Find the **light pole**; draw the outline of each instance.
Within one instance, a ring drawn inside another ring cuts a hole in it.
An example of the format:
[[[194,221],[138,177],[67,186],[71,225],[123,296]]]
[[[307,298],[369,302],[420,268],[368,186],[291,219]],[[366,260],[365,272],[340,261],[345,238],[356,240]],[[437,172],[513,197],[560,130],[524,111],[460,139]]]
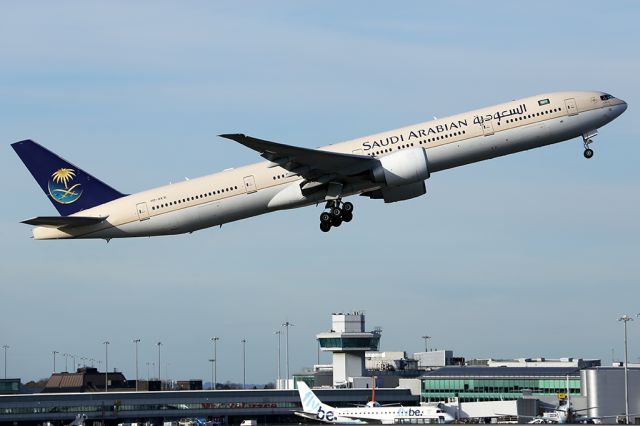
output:
[[[212,382],[211,389],[214,389],[215,384],[214,383],[214,367],[215,359],[209,359],[209,361],[211,364],[211,378]]]
[[[68,353],[64,353],[63,355],[65,358],[65,372],[68,372],[68,358],[69,354]]]
[[[57,372],[56,371],[56,354],[60,353],[59,352],[55,350],[52,351],[53,357],[53,373]]]
[[[111,343],[108,341],[102,342],[105,346],[105,392],[108,392],[108,345]],[[75,365],[75,360],[74,363]]]
[[[70,354],[70,355],[72,359],[72,364],[73,372],[76,372],[76,365],[75,358],[76,360],[76,355]]]
[[[241,341],[243,345],[243,389],[247,388],[246,387],[246,339],[242,339]]]
[[[4,377],[6,380],[7,376],[7,349],[10,347],[6,344],[2,346],[2,347],[4,351]]]
[[[151,381],[150,380],[150,362],[146,362],[147,370],[147,382]]]
[[[276,388],[279,389],[281,377],[281,330],[278,330],[273,333],[278,336],[277,337],[278,344],[277,369],[277,376],[278,380]]]
[[[634,319],[625,314],[617,320],[624,323],[624,347],[625,357],[624,366],[625,400],[625,423],[628,424],[629,422],[629,411],[628,388],[628,367],[627,344],[627,322]]]
[[[158,341],[160,342],[157,342],[158,352],[158,379],[160,382],[160,390],[162,390],[161,371],[161,350],[162,342]]]
[[[137,393],[139,389],[138,384],[139,379],[138,370],[138,343],[142,340],[138,338],[139,339],[134,339],[133,341],[135,345],[135,375],[136,379],[135,380],[136,391]]]
[[[289,327],[294,326],[296,326],[288,321],[287,321],[281,325],[286,328],[286,361],[286,384],[285,388],[289,390],[289,375],[290,377],[289,371],[290,373],[289,366]]]
[[[168,363],[165,363],[165,390],[171,390],[172,386],[172,385],[169,374],[169,370],[168,370],[170,363],[166,362]]]
[[[221,337],[215,336],[210,339],[213,343],[213,350],[214,348],[213,357],[213,365],[212,365],[214,370],[213,383],[213,389],[216,390],[217,376],[217,341],[221,339],[219,338]]]
[[[421,338],[424,339],[425,343],[425,352],[428,352],[428,340],[431,339],[431,336],[425,335]]]

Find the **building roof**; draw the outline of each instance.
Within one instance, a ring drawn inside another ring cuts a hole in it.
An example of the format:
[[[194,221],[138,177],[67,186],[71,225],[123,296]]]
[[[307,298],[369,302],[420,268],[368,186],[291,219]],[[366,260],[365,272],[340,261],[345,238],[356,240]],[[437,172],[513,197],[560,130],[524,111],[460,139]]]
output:
[[[493,367],[471,366],[450,366],[441,368],[425,373],[422,377],[429,378],[455,378],[459,377],[470,378],[482,378],[495,377],[499,378],[506,377],[556,377],[579,376],[579,370],[575,367]]]
[[[93,391],[104,387],[105,377],[105,373],[100,373],[96,368],[88,367],[83,367],[72,373],[65,372],[53,373],[46,383],[43,393],[60,392],[78,392]],[[119,372],[107,372],[110,388],[121,387],[126,380],[123,374]]]

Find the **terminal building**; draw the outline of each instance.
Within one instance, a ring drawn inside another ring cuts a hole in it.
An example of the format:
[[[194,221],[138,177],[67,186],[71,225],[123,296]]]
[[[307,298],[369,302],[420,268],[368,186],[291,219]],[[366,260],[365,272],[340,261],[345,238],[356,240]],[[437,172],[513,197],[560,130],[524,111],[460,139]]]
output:
[[[406,406],[442,403],[457,417],[496,417],[495,413],[512,413],[513,418],[524,422],[558,405],[559,395],[569,394],[572,407],[589,416],[609,416],[607,422],[612,423],[625,412],[624,367],[619,363],[608,367],[602,366],[599,360],[576,358],[521,358],[512,360],[476,359],[466,361],[449,350],[417,352],[408,357],[405,351],[379,351],[381,330],[366,331],[364,314],[360,312],[332,314],[331,330],[316,335],[321,350],[332,353],[332,364],[314,366],[293,376],[292,385],[301,379],[314,388],[322,402],[335,406],[351,406],[366,403],[371,397],[371,387],[376,386],[376,400],[382,404],[400,404]],[[293,412],[302,408],[296,389],[258,390],[211,390],[162,391],[151,384],[139,387],[139,391],[120,373],[108,373],[110,392],[101,392],[105,376],[94,368],[83,368],[74,373],[55,373],[49,380],[43,394],[18,395],[20,382],[15,379],[0,381],[0,388],[6,395],[0,397],[0,425],[33,424],[53,421],[57,425],[69,423],[77,414],[85,414],[89,425],[113,425],[130,422],[150,422],[154,424],[190,418],[198,418],[228,424],[236,424],[245,419],[254,419],[263,424],[301,422]],[[633,366],[628,369],[629,410],[632,423],[640,419],[640,387],[640,368]],[[183,389],[201,389],[201,381],[183,382]]]
[[[30,395],[9,395],[0,397],[0,425],[13,425],[17,424],[34,425],[49,422],[59,425],[70,423],[78,414],[85,414],[87,418],[86,425],[105,425],[114,426],[120,423],[150,423],[160,425],[165,422],[199,418],[224,424],[239,424],[246,419],[256,420],[260,424],[298,424],[301,418],[294,415],[294,411],[302,409],[297,390],[272,390],[167,391],[157,392],[113,392],[42,394]],[[322,401],[334,406],[353,406],[369,399],[370,389],[320,389],[315,392]],[[384,404],[411,406],[419,405],[419,396],[412,395],[408,389],[381,389],[376,391],[376,399]]]

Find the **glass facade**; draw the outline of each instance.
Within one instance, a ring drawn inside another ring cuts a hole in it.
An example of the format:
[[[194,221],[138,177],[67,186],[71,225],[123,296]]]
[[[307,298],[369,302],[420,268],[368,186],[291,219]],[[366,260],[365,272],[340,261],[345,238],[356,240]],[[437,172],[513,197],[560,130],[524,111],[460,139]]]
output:
[[[457,397],[463,402],[498,400],[514,400],[522,397],[524,391],[533,395],[555,395],[559,393],[565,393],[567,389],[567,382],[565,378],[518,378],[514,377],[504,378],[423,378],[422,383],[422,399],[426,402],[443,401],[451,397]],[[580,394],[580,377],[569,378],[569,390],[571,394]]]
[[[20,379],[0,379],[0,394],[10,394],[19,393],[20,389]]]
[[[338,338],[319,338],[320,346],[323,348],[366,348],[369,350],[377,350],[379,341],[379,337],[374,337],[370,338],[366,337],[352,337],[342,338],[336,337]]]
[[[15,414],[59,413],[82,413],[105,412],[146,411],[163,410],[200,410],[223,409],[277,408],[286,408],[297,409],[301,404],[289,402],[217,402],[183,403],[139,404],[119,404],[117,400],[114,405],[84,405],[80,406],[76,405],[48,407],[40,407],[36,406],[28,407],[10,407],[0,408],[0,415]]]

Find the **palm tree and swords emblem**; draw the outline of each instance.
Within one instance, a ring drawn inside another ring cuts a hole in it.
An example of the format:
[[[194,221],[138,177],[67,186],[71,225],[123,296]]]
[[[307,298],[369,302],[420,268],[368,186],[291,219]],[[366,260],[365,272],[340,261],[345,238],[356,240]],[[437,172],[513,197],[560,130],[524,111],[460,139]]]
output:
[[[73,169],[67,168],[62,168],[55,171],[52,175],[48,185],[49,193],[54,200],[62,204],[69,204],[74,202],[82,195],[82,191],[77,188],[82,185],[78,183],[68,186],[72,182],[76,175],[76,173]]]

